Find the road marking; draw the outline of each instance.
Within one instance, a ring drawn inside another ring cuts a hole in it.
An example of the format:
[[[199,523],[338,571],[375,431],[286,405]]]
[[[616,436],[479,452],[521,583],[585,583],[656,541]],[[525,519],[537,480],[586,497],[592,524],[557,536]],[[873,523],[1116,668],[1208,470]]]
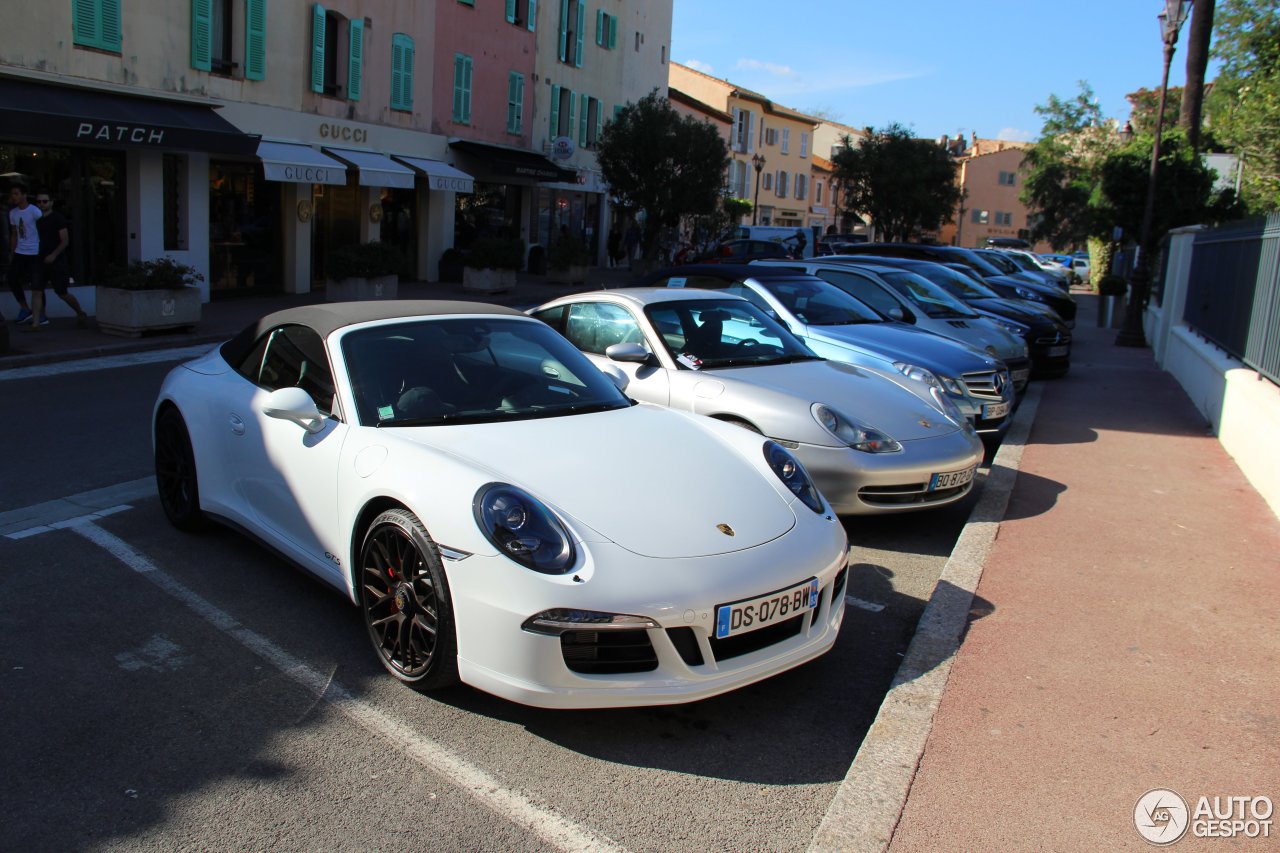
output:
[[[157,495],[154,477],[146,477],[103,488],[91,490],[55,500],[0,513],[0,535],[15,539],[44,532],[55,527],[60,523],[96,513],[101,514],[108,510]]]
[[[36,378],[143,365],[172,361],[185,361],[204,355],[213,348],[213,343],[193,346],[148,351],[74,360],[0,371],[0,382]]]
[[[28,528],[5,534],[6,538],[17,540],[55,530],[66,529],[85,523],[97,520],[133,508],[126,504],[107,508],[99,511],[41,525]]]
[[[360,727],[388,741],[429,770],[443,776],[497,814],[533,834],[547,844],[563,851],[625,851],[611,840],[514,791],[504,789],[498,780],[443,746],[358,699],[328,675],[320,673],[269,640],[239,623],[236,619],[166,573],[124,541],[89,520],[67,527],[105,550],[184,605]]]
[[[872,612],[880,612],[884,610],[886,605],[857,598],[851,595],[846,595],[845,600],[846,604],[865,610]]]

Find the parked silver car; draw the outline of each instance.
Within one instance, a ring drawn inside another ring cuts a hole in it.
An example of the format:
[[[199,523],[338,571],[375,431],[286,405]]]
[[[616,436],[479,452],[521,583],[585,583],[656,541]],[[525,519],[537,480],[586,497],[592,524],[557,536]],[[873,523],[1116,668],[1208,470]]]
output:
[[[903,511],[952,503],[967,494],[984,449],[979,437],[945,395],[935,394],[933,406],[908,387],[905,377],[894,378],[819,357],[772,318],[743,298],[709,291],[633,288],[578,294],[554,300],[529,312],[559,331],[608,373],[621,372],[627,394],[637,400],[722,419],[769,436],[795,453],[838,514],[867,514]]]

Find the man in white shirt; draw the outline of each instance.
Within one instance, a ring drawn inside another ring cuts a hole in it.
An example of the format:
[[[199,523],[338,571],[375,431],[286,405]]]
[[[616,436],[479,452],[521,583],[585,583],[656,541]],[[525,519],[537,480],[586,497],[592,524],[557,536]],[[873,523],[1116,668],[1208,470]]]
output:
[[[39,237],[36,225],[41,216],[40,210],[28,202],[26,189],[23,185],[14,183],[10,190],[10,202],[12,206],[9,212],[10,234],[10,253],[8,273],[8,281],[11,291],[21,307],[17,319],[19,323],[30,322],[28,328],[35,330],[48,323],[47,317],[33,315],[27,303],[23,289],[31,282],[32,270],[39,252]]]

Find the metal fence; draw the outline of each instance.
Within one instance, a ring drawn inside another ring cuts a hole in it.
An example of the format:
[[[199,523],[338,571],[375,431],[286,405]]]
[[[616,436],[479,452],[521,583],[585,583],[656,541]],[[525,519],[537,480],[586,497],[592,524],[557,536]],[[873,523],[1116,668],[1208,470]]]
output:
[[[1190,327],[1272,381],[1280,385],[1280,213],[1261,218],[1245,220],[1196,234],[1183,319]]]

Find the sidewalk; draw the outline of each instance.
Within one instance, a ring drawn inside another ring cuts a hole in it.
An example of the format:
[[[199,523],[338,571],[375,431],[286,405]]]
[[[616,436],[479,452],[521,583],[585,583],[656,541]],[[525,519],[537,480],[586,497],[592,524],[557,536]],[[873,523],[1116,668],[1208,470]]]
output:
[[[981,577],[972,621],[954,663],[909,795],[890,844],[892,851],[1150,850],[1135,828],[1134,805],[1151,788],[1170,789],[1186,800],[1192,821],[1177,850],[1280,849],[1280,813],[1274,814],[1270,839],[1194,837],[1194,815],[1200,796],[1280,798],[1280,523],[1224,451],[1174,380],[1154,366],[1150,350],[1116,348],[1113,332],[1094,327],[1093,297],[1083,297],[1070,375],[1046,385],[1004,521]]]
[[[106,334],[95,328],[77,329],[72,317],[54,317],[49,325],[36,332],[23,331],[9,317],[9,352],[0,354],[0,370],[73,359],[220,342],[231,337],[256,318],[289,307],[324,302],[324,293],[278,294],[218,298],[202,306],[201,320],[192,332],[159,332],[138,338],[124,338]],[[460,300],[508,305],[522,309],[535,306],[563,294],[607,287],[620,287],[632,282],[633,273],[626,269],[591,268],[586,282],[573,285],[547,284],[541,276],[520,273],[512,291],[491,295],[466,292],[459,283],[412,282],[399,284],[398,294],[401,299],[435,299]]]

